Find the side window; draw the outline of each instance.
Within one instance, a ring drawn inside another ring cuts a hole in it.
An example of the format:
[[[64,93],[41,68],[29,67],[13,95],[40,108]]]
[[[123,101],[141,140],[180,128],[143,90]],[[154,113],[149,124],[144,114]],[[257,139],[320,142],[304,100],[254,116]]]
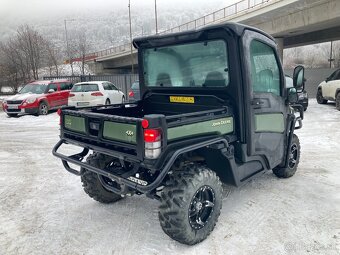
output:
[[[336,80],[336,78],[338,71],[334,71],[328,78],[328,81]]]
[[[57,84],[49,84],[48,90],[53,89],[56,93],[57,89]]]
[[[103,86],[104,90],[111,90],[109,84],[105,82],[104,84],[103,82]]]
[[[112,88],[112,90],[118,90],[118,89],[114,84],[110,83],[110,85]]]
[[[63,90],[70,90],[72,87],[72,83],[60,83],[60,89]]]
[[[340,80],[340,70],[338,70],[336,76],[335,75],[334,80]]]
[[[279,96],[280,94],[280,76],[279,67],[275,55],[274,50],[269,46],[259,41],[253,40],[250,46],[251,70],[251,81],[253,89],[253,92],[265,92],[272,93]]]

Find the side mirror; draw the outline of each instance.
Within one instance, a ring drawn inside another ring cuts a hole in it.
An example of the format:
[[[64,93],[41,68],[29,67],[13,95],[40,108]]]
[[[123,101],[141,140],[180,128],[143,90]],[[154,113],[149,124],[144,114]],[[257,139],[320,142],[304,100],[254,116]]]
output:
[[[327,77],[325,81],[326,81],[326,84],[330,79],[330,77]]]
[[[48,93],[54,93],[56,91],[54,89],[50,89],[49,88]]]
[[[288,88],[287,91],[287,97],[288,101],[290,104],[294,104],[294,103],[298,102],[298,96],[296,88]]]
[[[304,67],[300,65],[296,67],[295,66],[293,77],[293,86],[298,90],[304,90]]]

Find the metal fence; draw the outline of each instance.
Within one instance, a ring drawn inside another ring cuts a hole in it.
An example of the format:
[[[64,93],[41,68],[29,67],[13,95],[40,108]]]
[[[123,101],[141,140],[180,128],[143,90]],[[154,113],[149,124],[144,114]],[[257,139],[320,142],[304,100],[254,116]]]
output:
[[[116,74],[112,75],[91,75],[69,76],[49,76],[42,78],[45,80],[66,79],[67,79],[73,83],[91,81],[107,81],[111,82],[117,86],[125,95],[127,97],[128,92],[131,86],[134,81],[138,80],[138,74]]]

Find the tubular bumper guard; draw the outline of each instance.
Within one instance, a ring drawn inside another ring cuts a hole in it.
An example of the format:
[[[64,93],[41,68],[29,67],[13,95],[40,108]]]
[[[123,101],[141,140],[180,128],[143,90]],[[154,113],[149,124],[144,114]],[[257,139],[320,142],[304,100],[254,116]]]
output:
[[[69,156],[64,155],[58,152],[58,149],[64,144],[69,144],[66,140],[62,139],[55,145],[52,151],[53,155],[61,159],[63,164],[64,168],[71,173],[79,176],[82,174],[77,170],[70,167],[69,163],[71,163],[103,176],[107,177],[115,181],[120,185],[125,185],[133,189],[143,193],[148,193],[160,186],[161,183],[177,158],[181,154],[192,150],[208,146],[209,145],[217,143],[223,143],[228,148],[228,143],[226,139],[222,138],[215,138],[201,142],[189,147],[185,147],[175,151],[170,158],[166,163],[155,180],[147,185],[142,185],[127,179],[129,176],[123,175],[121,176],[108,171],[104,169],[100,169],[90,165],[82,161],[89,152],[89,148],[83,148],[83,152]],[[76,144],[72,144],[76,146]]]

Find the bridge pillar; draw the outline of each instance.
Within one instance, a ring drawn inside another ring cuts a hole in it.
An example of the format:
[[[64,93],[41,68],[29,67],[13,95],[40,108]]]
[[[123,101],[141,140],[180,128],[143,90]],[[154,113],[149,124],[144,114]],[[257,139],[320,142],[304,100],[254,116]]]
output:
[[[278,38],[280,37],[276,38],[275,38],[277,45],[277,51],[279,56],[281,60],[282,63],[283,61],[283,51],[284,45],[283,38]]]

